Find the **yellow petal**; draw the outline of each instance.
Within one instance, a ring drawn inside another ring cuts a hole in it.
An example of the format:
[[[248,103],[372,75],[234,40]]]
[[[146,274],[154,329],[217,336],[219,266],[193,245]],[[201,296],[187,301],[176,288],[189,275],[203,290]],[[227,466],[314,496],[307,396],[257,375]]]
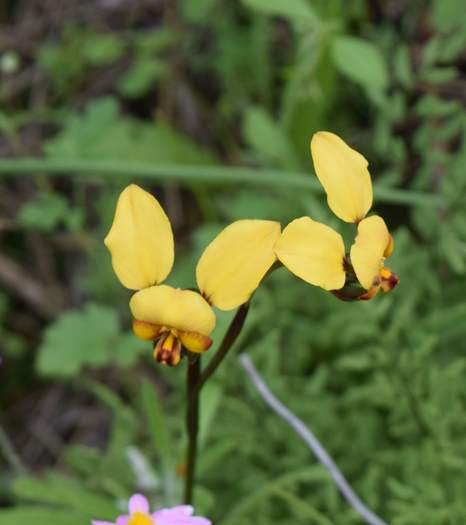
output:
[[[389,240],[386,248],[384,252],[384,257],[387,258],[392,254],[395,246],[394,245],[394,240],[392,236],[390,234],[389,239]]]
[[[391,237],[385,223],[381,217],[377,216],[371,216],[361,221],[358,226],[358,234],[352,247],[350,252],[351,262],[357,277],[361,285],[366,289],[370,289],[379,276],[381,267],[383,266],[384,254],[389,247],[391,242]]]
[[[173,265],[174,255],[174,244],[172,231],[169,220],[159,203],[153,196],[136,185],[132,184],[123,191],[118,200],[113,224],[104,242],[111,253],[113,268],[119,279],[126,288],[137,290],[162,282],[168,275]]]
[[[147,288],[136,292],[130,300],[130,307],[133,317],[137,320],[182,331],[192,331],[205,335],[209,335],[215,327],[216,318],[212,309],[204,298],[197,292],[186,290],[176,289],[166,285],[160,285]]]
[[[329,207],[343,222],[356,223],[365,217],[372,205],[372,185],[367,160],[359,153],[350,147],[338,136],[329,132],[318,132],[312,138],[310,147],[316,174],[326,192]]]
[[[342,288],[345,282],[344,260],[345,249],[342,237],[331,228],[308,217],[302,217],[293,221],[284,229],[280,238],[276,244],[275,251],[280,261],[294,274],[310,284],[321,287],[327,290],[336,290]]]
[[[133,331],[135,335],[141,339],[146,340],[152,340],[156,339],[162,330],[161,326],[134,319],[133,322]]]
[[[280,226],[277,222],[261,220],[239,220],[229,225],[211,242],[202,255],[197,266],[196,275],[199,288],[212,304],[223,310],[231,310],[248,301],[251,295],[259,285],[261,280],[276,260],[273,247],[280,234]]]
[[[201,353],[209,349],[213,342],[211,338],[207,336],[201,334],[197,332],[185,332],[181,331],[177,334],[180,340],[184,347],[185,347],[190,351],[194,353]]]

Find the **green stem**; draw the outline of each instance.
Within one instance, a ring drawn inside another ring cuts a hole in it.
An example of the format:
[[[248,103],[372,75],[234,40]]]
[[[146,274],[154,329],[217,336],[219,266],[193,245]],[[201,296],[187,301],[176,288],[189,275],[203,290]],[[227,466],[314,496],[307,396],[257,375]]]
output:
[[[188,443],[186,467],[186,473],[184,503],[191,504],[193,500],[193,491],[195,480],[195,474],[197,454],[197,447],[199,424],[199,395],[200,391],[196,387],[199,380],[201,368],[201,357],[200,355],[188,363],[187,376],[187,401],[186,424],[188,439]]]
[[[323,191],[317,180],[308,173],[304,173],[265,169],[258,169],[243,167],[200,165],[167,165],[100,160],[64,159],[30,158],[0,159],[0,175],[20,175],[39,173],[45,173],[49,175],[60,175],[68,173],[75,173],[84,178],[104,178],[114,180],[120,176],[124,181],[133,178],[142,178],[164,182],[171,181],[188,184],[199,183],[217,185],[233,184],[238,185],[247,184],[251,186],[271,188],[285,187],[291,190]],[[428,206],[442,206],[443,200],[440,195],[401,189],[394,189],[375,186],[374,196],[376,201],[398,204]]]
[[[249,309],[249,302],[240,306],[231,322],[229,327],[215,354],[204,371],[201,374],[201,360],[199,355],[195,360],[189,362],[187,374],[187,402],[186,423],[188,438],[188,443],[184,503],[191,504],[193,500],[193,490],[195,482],[195,476],[197,453],[197,443],[199,424],[200,405],[199,401],[201,389],[205,383],[215,372],[240,334],[247,316]]]

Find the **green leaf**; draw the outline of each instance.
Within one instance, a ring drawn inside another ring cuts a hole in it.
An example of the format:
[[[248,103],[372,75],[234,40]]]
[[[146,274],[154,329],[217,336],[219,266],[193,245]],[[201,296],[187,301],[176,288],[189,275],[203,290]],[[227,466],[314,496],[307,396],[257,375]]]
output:
[[[109,64],[119,59],[123,54],[125,50],[124,40],[114,34],[94,33],[89,32],[82,40],[82,53],[84,57],[89,64],[97,66]]]
[[[85,515],[98,516],[103,519],[115,517],[115,506],[113,502],[97,494],[93,491],[85,488],[77,481],[54,472],[50,472],[42,478],[35,478],[27,476],[18,478],[13,485],[13,489],[14,493],[18,499],[25,501],[46,503],[60,507],[67,507],[73,511],[79,512]]]
[[[162,78],[166,71],[166,63],[160,60],[149,58],[145,58],[135,61],[133,65],[117,83],[118,91],[124,96],[130,98],[136,98],[143,95],[151,89],[154,89],[156,82]]]
[[[257,10],[269,15],[278,16],[285,18],[291,22],[301,23],[314,26],[320,21],[315,11],[310,7],[309,2],[302,0],[242,0],[247,7]]]
[[[215,424],[215,419],[221,403],[223,395],[223,390],[218,383],[210,382],[202,389],[201,399],[202,407],[200,422],[199,442],[201,447],[204,446],[212,426]]]
[[[165,164],[173,163],[180,164],[191,164],[212,163],[213,159],[211,155],[182,135],[173,130],[163,123],[146,123],[133,119],[126,118],[119,114],[118,105],[114,98],[107,97],[95,101],[89,104],[83,113],[74,113],[68,116],[63,129],[57,136],[47,142],[44,149],[50,158],[59,159],[67,158],[139,162],[145,162]]]
[[[297,169],[299,165],[295,157],[290,143],[287,136],[279,123],[275,121],[265,109],[260,107],[252,107],[247,111],[243,125],[245,138],[248,143],[264,163],[292,169]]]
[[[403,86],[408,87],[412,86],[414,79],[408,46],[404,45],[400,45],[397,49],[394,56],[394,72],[398,80]]]
[[[26,228],[37,230],[44,232],[50,232],[56,229],[60,224],[64,224],[71,230],[75,230],[79,228],[83,221],[81,209],[71,209],[65,197],[57,193],[44,192],[40,192],[36,198],[22,206],[18,214],[17,219],[20,225]]]
[[[359,38],[346,36],[340,36],[335,39],[332,48],[332,57],[335,65],[340,72],[351,80],[364,86],[382,89],[386,88],[388,84],[388,75],[387,66],[384,58],[380,51],[373,43]]]
[[[90,517],[87,515],[81,515],[77,513],[72,513],[68,510],[48,509],[37,506],[23,506],[9,510],[4,510],[0,511],[0,525],[28,524],[41,525],[79,525],[88,524]]]
[[[153,56],[154,54],[165,50],[174,44],[180,35],[171,29],[165,27],[148,33],[138,34],[135,43],[135,48],[138,56]]]
[[[451,81],[455,80],[459,74],[458,70],[454,67],[433,67],[423,71],[422,75],[422,79],[427,82],[434,84],[442,84]]]
[[[182,14],[185,19],[191,23],[200,23],[204,21],[213,7],[217,0],[183,0],[181,4]]]
[[[67,377],[77,374],[84,365],[100,366],[110,362],[114,346],[120,333],[117,315],[113,309],[89,303],[82,311],[72,310],[61,315],[58,320],[46,329],[43,341],[39,349],[37,367],[39,374]]]
[[[155,390],[155,386],[147,380],[143,380],[141,395],[142,407],[144,412],[148,430],[150,433],[152,443],[160,459],[166,464],[170,464],[172,453],[171,440],[168,428],[167,419],[164,414],[159,398]]]
[[[146,352],[148,348],[147,342],[135,337],[131,331],[125,334],[122,334],[118,339],[113,348],[113,359],[120,367],[130,367],[136,364],[142,354]]]
[[[463,25],[464,28],[465,0],[434,0],[432,8],[432,16],[434,23],[439,31],[447,32],[458,26]]]

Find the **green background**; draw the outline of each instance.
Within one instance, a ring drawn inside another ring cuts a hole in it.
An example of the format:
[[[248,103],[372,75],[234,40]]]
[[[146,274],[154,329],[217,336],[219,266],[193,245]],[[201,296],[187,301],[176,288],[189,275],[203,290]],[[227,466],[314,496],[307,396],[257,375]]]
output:
[[[466,140],[466,30],[463,0],[312,0],[54,1],[10,0],[0,5],[0,449],[0,525],[82,525],[94,518],[113,519],[124,510],[125,499],[136,490],[146,493],[156,507],[181,503],[184,438],[183,424],[185,363],[172,370],[154,364],[150,347],[130,334],[129,294],[116,279],[102,241],[111,224],[117,194],[132,181],[155,194],[172,220],[176,241],[176,263],[167,283],[192,288],[196,261],[215,233],[237,218],[267,218],[286,223],[306,214],[339,230],[349,242],[353,231],[331,215],[310,163],[309,137],[319,129],[336,132],[368,158],[374,184],[374,211],[384,217],[395,239],[395,251],[388,264],[402,279],[395,291],[366,303],[345,303],[279,269],[256,292],[246,327],[232,353],[202,394],[201,452],[195,510],[220,525],[355,525],[361,522],[303,443],[267,408],[251,386],[234,354],[246,349],[272,390],[313,429],[366,504],[392,525],[463,525],[466,521]],[[214,340],[220,340],[232,315],[220,313]]]

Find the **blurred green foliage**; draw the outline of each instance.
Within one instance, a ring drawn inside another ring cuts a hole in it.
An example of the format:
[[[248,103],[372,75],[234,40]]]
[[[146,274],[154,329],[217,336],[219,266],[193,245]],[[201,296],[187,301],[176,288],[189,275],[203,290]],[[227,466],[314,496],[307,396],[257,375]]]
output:
[[[308,139],[319,128],[338,132],[369,159],[376,188],[420,192],[439,201],[392,199],[378,208],[395,235],[396,248],[389,265],[402,279],[395,292],[366,303],[346,304],[280,270],[269,277],[254,298],[248,323],[235,350],[247,350],[274,392],[313,428],[364,501],[391,525],[463,525],[466,521],[466,381],[466,171],[465,58],[466,29],[463,0],[402,1],[282,0],[183,0],[154,15],[150,9],[124,12],[124,24],[64,19],[28,53],[13,43],[0,49],[1,150],[9,157],[43,156],[42,171],[0,167],[0,256],[16,262],[45,287],[45,302],[53,301],[48,291],[58,285],[66,299],[51,320],[0,274],[0,342],[3,359],[0,420],[21,457],[21,440],[15,437],[28,432],[9,407],[42,389],[68,387],[85,394],[112,420],[99,430],[97,443],[82,443],[78,436],[65,436],[59,451],[44,464],[25,464],[26,473],[18,473],[5,455],[0,476],[0,525],[34,521],[35,525],[79,525],[93,518],[113,519],[133,490],[145,491],[158,505],[180,502],[185,441],[183,430],[183,365],[173,370],[154,366],[150,348],[129,335],[128,295],[117,282],[101,241],[109,227],[118,190],[132,180],[112,171],[111,166],[186,167],[188,176],[155,185],[147,172],[143,185],[157,195],[172,219],[177,239],[177,260],[170,282],[178,286],[193,287],[195,261],[214,234],[228,221],[248,217],[288,221],[305,214],[338,227],[321,193],[285,184],[302,171],[311,179]],[[339,495],[327,474],[286,426],[269,412],[252,389],[232,353],[202,396],[201,450],[196,508],[220,525],[317,524],[355,525],[361,521]],[[222,164],[258,167],[247,180],[233,186],[219,167],[217,184],[206,186],[188,174],[216,168]],[[95,162],[95,173],[46,171],[43,167],[61,160]],[[252,183],[272,172],[280,174],[281,185]],[[17,79],[32,67],[38,79],[26,87]],[[230,316],[221,314],[214,337],[219,342]],[[46,271],[32,253],[45,257],[54,270]],[[20,2],[11,2],[11,20],[19,17]],[[104,176],[100,162],[110,162]]]

